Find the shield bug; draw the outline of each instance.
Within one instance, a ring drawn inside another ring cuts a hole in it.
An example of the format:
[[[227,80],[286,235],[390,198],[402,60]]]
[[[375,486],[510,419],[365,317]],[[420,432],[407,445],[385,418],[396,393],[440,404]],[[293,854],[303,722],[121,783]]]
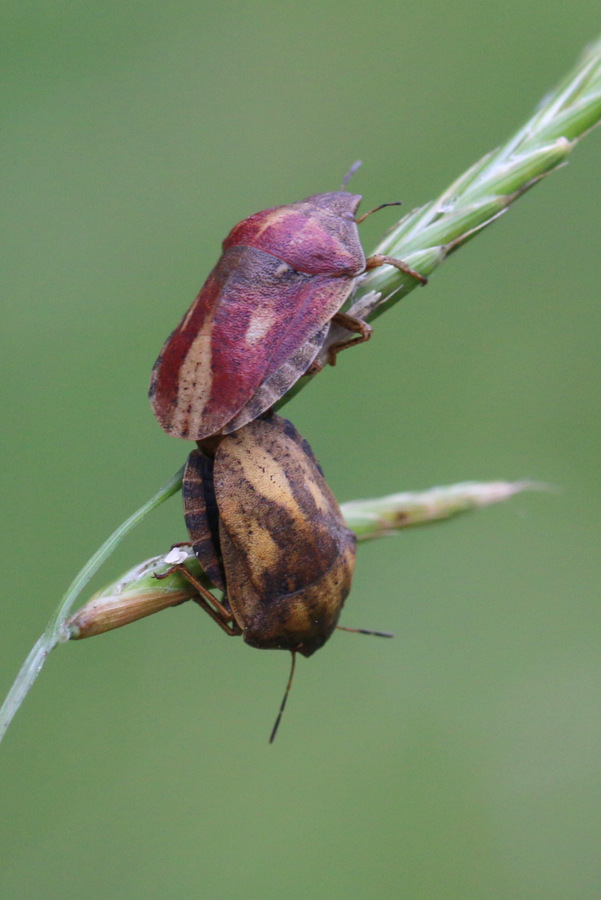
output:
[[[213,459],[196,450],[188,458],[183,483],[184,514],[192,546],[209,580],[225,594],[221,603],[202,585],[197,585],[201,605],[228,634],[241,634],[246,642],[256,648],[293,650],[309,657],[327,641],[336,626],[344,602],[349,592],[355,563],[355,534],[348,528],[311,449],[289,421],[276,415],[256,420],[220,441]]]
[[[152,407],[161,427],[172,436],[198,441],[215,434],[233,432],[272,407],[308,369],[324,343],[332,319],[357,335],[333,346],[328,359],[333,364],[339,349],[368,339],[372,328],[360,320],[339,312],[361,276],[370,268],[391,264],[426,284],[426,279],[401,261],[382,255],[364,257],[357,226],[371,213],[355,218],[362,197],[344,190],[355,165],[346,177],[340,191],[314,195],[298,202],[261,211],[236,224],[223,243],[223,253],[187,314],[165,343],[153,369],[149,395]]]
[[[212,458],[195,449],[188,458],[183,483],[184,514],[192,545],[206,576],[224,594],[220,601],[182,565],[173,566],[188,577],[198,592],[197,602],[228,635],[240,635],[254,648],[291,650],[294,662],[296,652],[308,657],[324,645],[336,627],[341,610],[350,589],[355,563],[356,537],[346,525],[336,500],[327,485],[310,446],[287,419],[274,415],[255,420],[237,432],[222,438]]]

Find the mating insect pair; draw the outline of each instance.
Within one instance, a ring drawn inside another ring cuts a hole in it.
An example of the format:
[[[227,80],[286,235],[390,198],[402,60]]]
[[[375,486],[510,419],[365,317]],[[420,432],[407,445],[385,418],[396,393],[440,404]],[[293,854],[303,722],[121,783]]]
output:
[[[356,213],[361,197],[344,191],[352,167],[339,192],[315,195],[300,202],[259,212],[235,226],[223,243],[223,254],[187,314],[165,344],[153,370],[149,398],[160,425],[169,435],[198,441],[200,450],[189,455],[183,486],[185,517],[193,548],[209,580],[225,594],[220,602],[183,567],[179,567],[198,589],[197,601],[228,634],[240,635],[254,647],[286,649],[293,653],[292,670],[280,712],[281,716],[294,670],[295,653],[309,656],[325,643],[335,628],[350,587],[355,563],[355,537],[345,524],[338,505],[309,446],[290,422],[267,412],[315,363],[333,321],[359,336],[330,346],[329,363],[343,347],[369,339],[371,327],[339,311],[366,269],[390,263],[425,283],[425,279],[401,261],[382,256],[365,257],[358,235]]]

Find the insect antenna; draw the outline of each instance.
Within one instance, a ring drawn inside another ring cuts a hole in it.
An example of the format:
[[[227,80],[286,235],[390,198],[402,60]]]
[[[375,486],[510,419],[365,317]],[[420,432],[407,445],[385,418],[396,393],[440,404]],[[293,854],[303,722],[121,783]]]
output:
[[[376,207],[365,213],[355,220],[357,225],[363,222],[367,217],[376,212],[384,208],[392,206],[398,206],[402,205],[402,201],[393,201],[384,203]]]
[[[294,675],[296,656],[296,651],[291,651],[292,661],[290,673],[288,681],[277,717],[270,736],[269,743],[271,744],[274,740],[277,733],[282,716],[284,711]]]
[[[345,176],[344,176],[341,187],[341,191],[344,191],[348,183],[351,178],[362,165],[362,161],[358,160],[352,164]]]
[[[377,631],[373,630],[369,630],[358,628],[353,628],[342,626],[337,625],[336,628],[338,630],[342,630],[348,632],[375,636],[389,638],[393,638],[394,634],[387,632]]]

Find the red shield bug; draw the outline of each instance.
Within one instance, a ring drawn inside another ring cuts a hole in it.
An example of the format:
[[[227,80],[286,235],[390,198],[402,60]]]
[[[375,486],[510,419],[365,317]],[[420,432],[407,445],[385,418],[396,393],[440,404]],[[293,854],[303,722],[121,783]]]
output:
[[[223,253],[188,312],[164,345],[153,369],[149,395],[152,407],[161,427],[173,436],[197,441],[219,433],[232,433],[265,411],[284,395],[309,367],[324,343],[332,319],[358,335],[331,348],[330,363],[342,347],[369,339],[371,327],[339,311],[351,294],[359,277],[369,269],[389,263],[425,283],[426,279],[399,260],[380,255],[365,258],[356,226],[369,214],[355,218],[361,197],[344,190],[353,166],[340,191],[310,196],[302,201],[257,212],[234,227],[223,243]]]

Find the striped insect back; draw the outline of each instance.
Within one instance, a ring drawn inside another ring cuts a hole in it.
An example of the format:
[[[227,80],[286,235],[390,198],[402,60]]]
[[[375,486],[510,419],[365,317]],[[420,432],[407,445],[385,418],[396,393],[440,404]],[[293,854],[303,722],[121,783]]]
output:
[[[203,598],[221,617],[227,631],[234,626],[248,644],[263,649],[288,649],[309,656],[324,644],[336,626],[344,601],[349,593],[355,562],[355,536],[346,526],[339,507],[327,485],[311,449],[290,422],[276,415],[256,420],[220,442],[212,462],[197,450],[190,454],[184,480],[184,512],[194,550],[208,578],[225,593],[218,610],[213,596],[206,591]]]

